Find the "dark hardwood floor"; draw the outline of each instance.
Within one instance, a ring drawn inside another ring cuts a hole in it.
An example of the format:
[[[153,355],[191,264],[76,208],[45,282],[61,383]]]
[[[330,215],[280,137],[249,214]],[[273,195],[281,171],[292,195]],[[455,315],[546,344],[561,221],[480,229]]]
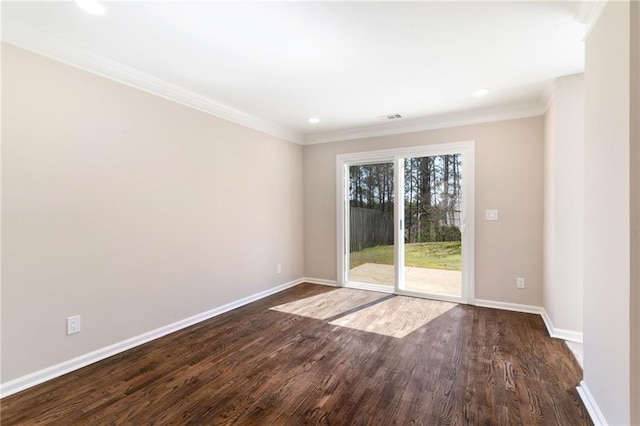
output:
[[[384,335],[385,326],[396,330],[401,319],[382,307],[398,297],[362,292],[360,299],[352,293],[343,318],[367,310],[364,322],[380,324],[374,333],[334,324],[339,315],[334,307],[313,318],[313,312],[293,314],[269,308],[322,294],[335,300],[335,288],[303,284],[6,398],[1,401],[1,425],[42,423],[68,425],[83,424],[94,425],[105,424],[292,425],[315,424],[347,425],[444,424],[497,425],[592,425],[575,389],[583,373],[562,341],[549,338],[540,316],[460,305],[423,315],[424,324],[401,338]]]

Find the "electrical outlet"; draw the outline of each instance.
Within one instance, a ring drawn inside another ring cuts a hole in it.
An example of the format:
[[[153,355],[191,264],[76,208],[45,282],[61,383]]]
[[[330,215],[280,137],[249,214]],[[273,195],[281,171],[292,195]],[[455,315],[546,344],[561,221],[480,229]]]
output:
[[[525,287],[525,279],[521,277],[518,277],[517,280],[517,288],[520,289],[524,289]]]
[[[279,275],[282,271],[282,269],[281,264],[277,264],[276,270]]]
[[[488,221],[497,221],[498,219],[498,210],[494,209],[489,209],[485,211],[485,219]]]
[[[67,335],[75,334],[80,332],[81,326],[81,319],[80,315],[75,315],[77,316],[68,317],[67,320]]]

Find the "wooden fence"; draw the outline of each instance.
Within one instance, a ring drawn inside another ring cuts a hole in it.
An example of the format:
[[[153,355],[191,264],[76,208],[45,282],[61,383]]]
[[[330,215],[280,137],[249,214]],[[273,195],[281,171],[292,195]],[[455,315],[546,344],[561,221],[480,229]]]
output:
[[[394,235],[393,218],[384,214],[380,210],[352,207],[350,209],[350,252],[359,251],[365,248],[381,245],[392,245],[394,242]]]

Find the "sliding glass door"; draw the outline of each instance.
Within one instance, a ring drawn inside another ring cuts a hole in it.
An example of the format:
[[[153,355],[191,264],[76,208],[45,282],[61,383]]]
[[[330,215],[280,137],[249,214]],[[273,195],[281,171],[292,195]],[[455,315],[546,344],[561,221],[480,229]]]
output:
[[[403,254],[404,276],[399,289],[414,293],[435,294],[456,297],[462,297],[462,233],[461,226],[462,204],[462,154],[457,153],[428,156],[403,158],[404,168],[404,246]]]
[[[466,219],[473,214],[473,142],[343,155],[338,156],[338,198],[339,202],[338,229],[339,252],[338,259],[338,282],[343,286],[456,301],[470,301],[473,297],[473,222]]]
[[[394,162],[381,162],[372,164],[357,164],[348,166],[348,196],[349,262],[348,277],[349,281],[371,286],[385,286],[393,290],[395,283],[394,260]]]

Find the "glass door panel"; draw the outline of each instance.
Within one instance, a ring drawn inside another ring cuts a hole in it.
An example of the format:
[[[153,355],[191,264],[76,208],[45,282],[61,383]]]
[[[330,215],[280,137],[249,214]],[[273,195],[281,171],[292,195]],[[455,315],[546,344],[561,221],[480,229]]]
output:
[[[403,278],[399,283],[400,290],[416,293],[456,297],[462,297],[462,240],[461,236],[462,180],[462,154],[440,155],[404,158],[404,243]]]
[[[394,162],[381,162],[374,164],[349,165],[348,170],[349,174],[348,189],[348,206],[347,213],[349,240],[348,255],[348,281],[388,287],[393,290],[395,281],[394,266]]]

